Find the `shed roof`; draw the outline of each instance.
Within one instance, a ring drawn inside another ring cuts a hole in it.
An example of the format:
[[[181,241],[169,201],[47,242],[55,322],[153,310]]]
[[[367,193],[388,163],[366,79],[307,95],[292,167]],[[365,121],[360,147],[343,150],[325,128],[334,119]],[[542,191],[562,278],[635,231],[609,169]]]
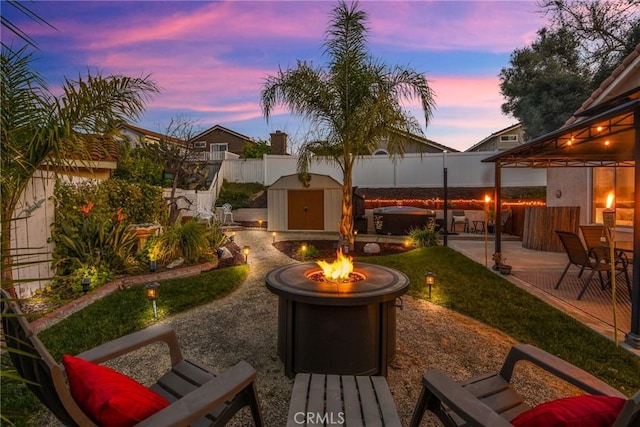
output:
[[[305,187],[299,179],[297,174],[282,176],[269,187],[269,190],[282,189],[297,189],[304,190],[319,189],[342,188],[342,185],[336,180],[328,175],[316,174],[311,173],[310,176],[309,186]]]

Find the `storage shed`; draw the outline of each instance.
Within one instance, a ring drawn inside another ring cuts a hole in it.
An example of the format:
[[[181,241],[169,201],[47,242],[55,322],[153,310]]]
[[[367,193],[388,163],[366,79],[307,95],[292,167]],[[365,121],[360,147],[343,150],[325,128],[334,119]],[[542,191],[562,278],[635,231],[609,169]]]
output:
[[[330,176],[317,174],[310,174],[310,180],[307,187],[299,180],[298,174],[283,176],[273,183],[268,190],[268,230],[275,231],[313,230],[318,231],[338,231],[338,225],[341,215],[342,185]]]

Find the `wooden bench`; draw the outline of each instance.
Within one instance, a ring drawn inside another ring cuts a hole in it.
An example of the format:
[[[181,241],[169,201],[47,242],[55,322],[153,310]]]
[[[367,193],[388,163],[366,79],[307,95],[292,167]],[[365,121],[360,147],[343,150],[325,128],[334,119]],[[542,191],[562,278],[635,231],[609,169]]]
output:
[[[363,426],[368,427],[372,426],[389,427],[401,425],[394,401],[385,378],[381,376],[346,376],[300,373],[296,375],[288,414],[287,427],[341,425],[348,427]]]

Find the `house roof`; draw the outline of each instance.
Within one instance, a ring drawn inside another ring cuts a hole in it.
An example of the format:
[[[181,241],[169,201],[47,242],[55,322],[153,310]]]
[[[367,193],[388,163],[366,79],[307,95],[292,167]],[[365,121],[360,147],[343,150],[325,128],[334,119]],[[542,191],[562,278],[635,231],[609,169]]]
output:
[[[214,131],[219,130],[237,137],[248,141],[252,141],[252,138],[248,136],[239,133],[224,127],[220,125],[216,125],[200,133],[194,137],[193,136],[192,140],[196,140],[203,137],[205,135]]]
[[[488,141],[500,135],[512,132],[518,128],[522,127],[521,123],[517,123],[498,131],[491,134],[469,148],[465,152],[473,151]]]
[[[635,148],[637,135],[640,124],[636,122],[640,116],[640,44],[635,49],[593,93],[561,128],[533,140],[525,144],[487,158],[482,162],[499,162],[501,167],[534,167],[603,166],[635,166]]]
[[[420,135],[415,134],[398,130],[394,130],[396,133],[404,136],[409,139],[421,144],[427,145],[442,151],[453,152],[459,152],[459,150],[438,143]]]
[[[127,128],[134,132],[141,134],[141,135],[150,137],[156,139],[160,139],[164,137],[166,137],[165,136],[159,133],[138,127],[128,123],[124,123],[119,126],[119,127],[123,128]]]

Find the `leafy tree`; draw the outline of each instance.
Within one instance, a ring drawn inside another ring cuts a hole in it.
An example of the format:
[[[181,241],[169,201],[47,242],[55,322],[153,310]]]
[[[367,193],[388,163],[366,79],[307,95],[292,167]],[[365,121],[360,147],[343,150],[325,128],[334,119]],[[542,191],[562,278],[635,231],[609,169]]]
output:
[[[157,186],[162,186],[164,182],[163,176],[164,164],[164,160],[155,145],[147,144],[133,148],[129,140],[124,140],[119,145],[119,154],[118,163],[112,177],[121,178],[129,182],[144,183]]]
[[[115,75],[104,77],[99,73],[92,74],[73,80],[65,79],[60,97],[49,92],[41,76],[30,67],[32,56],[25,48],[14,51],[3,48],[1,56],[1,103],[2,109],[0,126],[2,144],[0,162],[2,173],[0,177],[1,207],[1,253],[8,254],[2,265],[2,286],[12,290],[11,228],[9,220],[17,206],[20,196],[34,173],[46,163],[62,170],[75,167],[74,162],[83,163],[104,153],[115,146],[103,143],[115,140],[113,136],[118,133],[116,124],[140,117],[148,98],[159,90],[149,76],[134,78]],[[100,139],[100,144],[96,143],[96,138]]]
[[[500,91],[507,101],[502,106],[503,113],[512,115],[520,120],[528,138],[534,138],[560,127],[591,93],[593,89],[589,77],[579,64],[578,43],[573,34],[563,31],[553,33],[543,28],[538,33],[538,39],[529,47],[516,50],[511,56],[509,68],[503,68],[500,73]]]
[[[551,29],[569,31],[580,41],[579,48],[585,66],[591,69],[594,74],[603,69],[610,70],[612,66],[616,66],[638,44],[638,32],[640,25],[640,0],[541,0],[537,3],[543,14],[550,19]],[[608,74],[601,78],[607,78]]]
[[[514,116],[523,124],[527,138],[534,138],[558,128],[579,108],[582,103],[640,42],[640,0],[539,0],[538,5],[541,13],[549,19],[549,26],[538,31],[538,37],[531,46],[515,50],[511,55],[509,67],[503,68],[499,75],[501,80],[500,89],[506,101],[502,106],[503,113]]]
[[[271,147],[267,141],[262,140],[258,140],[245,143],[243,147],[243,158],[262,158],[264,154],[271,154]]]
[[[277,75],[268,77],[263,89],[261,99],[263,113],[267,121],[277,104],[282,104],[298,115],[310,121],[318,133],[318,137],[304,142],[300,149],[298,169],[304,180],[313,155],[320,155],[321,159],[337,163],[343,171],[342,213],[340,224],[341,237],[353,245],[352,190],[352,172],[355,160],[362,155],[371,153],[382,138],[388,138],[388,149],[391,154],[403,154],[405,141],[393,129],[407,132],[422,133],[418,121],[402,108],[401,100],[419,98],[428,124],[434,105],[433,93],[424,75],[411,69],[399,66],[391,67],[373,59],[367,49],[366,14],[355,1],[349,8],[342,0],[333,10],[330,24],[326,32],[325,52],[328,57],[327,69],[315,68],[309,63],[299,60],[295,69],[279,70]]]

